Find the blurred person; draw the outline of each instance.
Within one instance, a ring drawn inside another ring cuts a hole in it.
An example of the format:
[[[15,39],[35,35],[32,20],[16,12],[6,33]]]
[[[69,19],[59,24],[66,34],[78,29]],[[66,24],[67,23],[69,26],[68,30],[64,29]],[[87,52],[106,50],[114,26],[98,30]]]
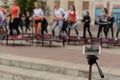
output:
[[[44,15],[44,14],[41,8],[40,7],[39,3],[37,2],[34,3],[34,7],[35,7],[33,16],[34,20],[35,31],[35,35],[38,35],[42,33],[40,33],[41,29],[41,26]]]
[[[120,31],[120,18],[117,23],[117,27],[118,27],[115,40],[118,40],[118,36]]]
[[[104,28],[105,39],[107,40],[108,27],[108,13],[107,8],[102,8],[101,17],[100,15],[99,24],[98,33],[97,38],[101,37],[100,36],[100,34]]]
[[[108,28],[108,33],[110,28],[111,30],[112,39],[114,39],[114,30],[113,26],[114,22],[114,17],[112,12],[111,12],[108,18],[109,25]]]
[[[10,32],[10,36],[9,39],[11,39],[14,33],[13,34],[13,30],[16,30],[17,32],[18,38],[22,38],[22,34],[21,36],[20,33],[18,26],[19,28],[19,21],[20,7],[19,8],[18,4],[17,0],[12,0],[12,5],[11,3],[10,11],[11,19],[9,25]]]
[[[92,35],[90,31],[90,25],[91,19],[89,15],[89,13],[90,12],[86,11],[86,15],[84,15],[82,22],[84,22],[84,27],[83,34],[83,38],[86,38],[86,28],[89,34],[91,39],[92,39]]]
[[[26,16],[25,13],[22,13],[20,16],[20,25],[19,25],[22,32],[23,34],[24,32],[25,20]]]
[[[72,28],[74,28],[74,31],[75,29],[77,39],[80,39],[79,34],[77,29],[78,25],[77,21],[79,20],[79,16],[78,13],[77,13],[74,5],[71,5],[69,10],[68,13],[68,27],[69,25],[68,29],[69,27],[68,32],[68,39],[70,37],[70,33]]]
[[[66,12],[61,8],[60,7],[59,2],[55,2],[54,7],[54,16],[55,14],[54,18],[54,22],[52,26],[52,34],[53,38],[52,36],[53,40],[55,37],[55,30],[58,25],[59,29],[59,37],[61,40],[62,30],[63,21],[66,17]],[[63,17],[63,15],[64,15],[64,16]]]
[[[48,34],[48,30],[47,29],[48,25],[47,16],[45,16],[42,21],[41,30],[41,34],[44,35],[45,33]]]
[[[30,31],[31,30],[30,27],[30,15],[29,11],[26,12],[25,25],[26,27],[25,29],[26,33],[28,29]]]

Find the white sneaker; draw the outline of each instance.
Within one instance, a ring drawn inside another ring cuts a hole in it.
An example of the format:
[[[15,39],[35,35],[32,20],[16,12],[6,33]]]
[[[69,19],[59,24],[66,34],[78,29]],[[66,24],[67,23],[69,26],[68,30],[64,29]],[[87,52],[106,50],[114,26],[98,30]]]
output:
[[[115,38],[115,41],[119,40],[117,39],[119,38]]]
[[[80,39],[79,35],[78,37],[77,35],[77,39]]]

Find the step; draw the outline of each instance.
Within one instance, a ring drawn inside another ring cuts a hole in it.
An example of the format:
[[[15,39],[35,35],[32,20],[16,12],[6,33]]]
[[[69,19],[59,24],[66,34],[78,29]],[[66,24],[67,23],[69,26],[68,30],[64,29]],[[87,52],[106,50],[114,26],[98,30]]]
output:
[[[89,80],[86,78],[76,77],[70,76],[59,74],[49,72],[41,71],[30,70],[22,68],[8,66],[2,65],[0,65],[0,77],[4,79],[3,80],[5,79],[10,80]]]
[[[55,61],[42,59],[30,58],[26,57],[16,56],[9,54],[0,54],[0,62],[1,64],[10,66],[23,68],[28,69],[34,70],[45,71],[56,73],[58,73],[66,75],[76,76],[80,77],[78,76],[83,77],[88,77],[88,66],[82,66],[71,64],[67,64],[69,63]],[[83,69],[80,69],[81,68]]]
[[[2,65],[6,65],[8,66],[21,68],[40,71],[44,71],[60,74],[67,75],[77,77],[81,77],[88,78],[88,73],[89,69],[88,71],[89,66],[87,65],[85,65],[70,63],[57,61],[42,59],[33,58],[20,56],[17,56],[9,54],[0,54],[0,62]],[[120,71],[119,69],[105,68],[102,67],[102,69],[105,75],[105,80],[112,80],[111,77],[111,76],[114,77],[114,79],[119,80],[120,80]],[[98,73],[98,68],[97,70],[96,66],[93,66],[93,70],[92,77],[94,79],[100,79],[100,77]]]
[[[13,80],[11,79],[10,79],[0,78],[0,80]]]

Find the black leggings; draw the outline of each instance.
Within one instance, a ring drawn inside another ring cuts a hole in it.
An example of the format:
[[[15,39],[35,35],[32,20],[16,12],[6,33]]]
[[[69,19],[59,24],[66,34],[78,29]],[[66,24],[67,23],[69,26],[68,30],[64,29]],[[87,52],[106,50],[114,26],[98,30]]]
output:
[[[44,32],[48,33],[48,32],[47,28],[41,28],[41,34],[44,35]]]
[[[116,38],[118,38],[119,32],[120,32],[118,28],[116,35]]]
[[[30,23],[29,22],[27,23],[26,21],[26,26],[25,24],[26,27],[25,29],[26,33],[28,29],[30,32]]]
[[[10,36],[13,36],[13,30],[17,30],[16,31],[19,36],[20,32],[18,28],[19,28],[19,18],[14,18],[14,21],[12,23],[10,20],[9,26],[10,32]]]
[[[62,30],[63,35],[65,33],[67,36],[68,34],[67,29],[68,25],[68,21],[64,21],[63,23]]]
[[[100,33],[102,32],[102,29],[104,29],[105,38],[107,39],[108,30],[108,26],[106,25],[100,25],[98,31],[97,39],[98,38],[100,37]]]
[[[113,39],[114,37],[113,25],[109,25],[108,33],[110,28],[111,30],[111,34]]]
[[[86,29],[87,29],[90,36],[92,39],[92,35],[90,31],[90,25],[88,24],[84,24],[84,27],[83,38],[86,38]]]
[[[48,28],[48,23],[46,19],[43,19],[41,27],[41,33],[43,36],[45,32],[48,33],[47,26]]]
[[[69,27],[74,27],[72,26],[76,23],[69,23],[68,34],[68,38],[70,36],[71,28]],[[77,28],[77,24],[74,28],[75,31],[77,36],[79,35]]]

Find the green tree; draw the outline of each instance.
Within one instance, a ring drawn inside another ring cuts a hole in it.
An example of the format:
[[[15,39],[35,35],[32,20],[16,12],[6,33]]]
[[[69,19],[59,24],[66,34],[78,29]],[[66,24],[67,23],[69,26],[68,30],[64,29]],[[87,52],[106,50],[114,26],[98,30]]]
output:
[[[40,5],[41,3],[42,5],[42,0],[37,1],[39,0],[17,0],[21,9],[21,12],[30,11],[32,14],[34,7],[34,2],[38,1]]]

